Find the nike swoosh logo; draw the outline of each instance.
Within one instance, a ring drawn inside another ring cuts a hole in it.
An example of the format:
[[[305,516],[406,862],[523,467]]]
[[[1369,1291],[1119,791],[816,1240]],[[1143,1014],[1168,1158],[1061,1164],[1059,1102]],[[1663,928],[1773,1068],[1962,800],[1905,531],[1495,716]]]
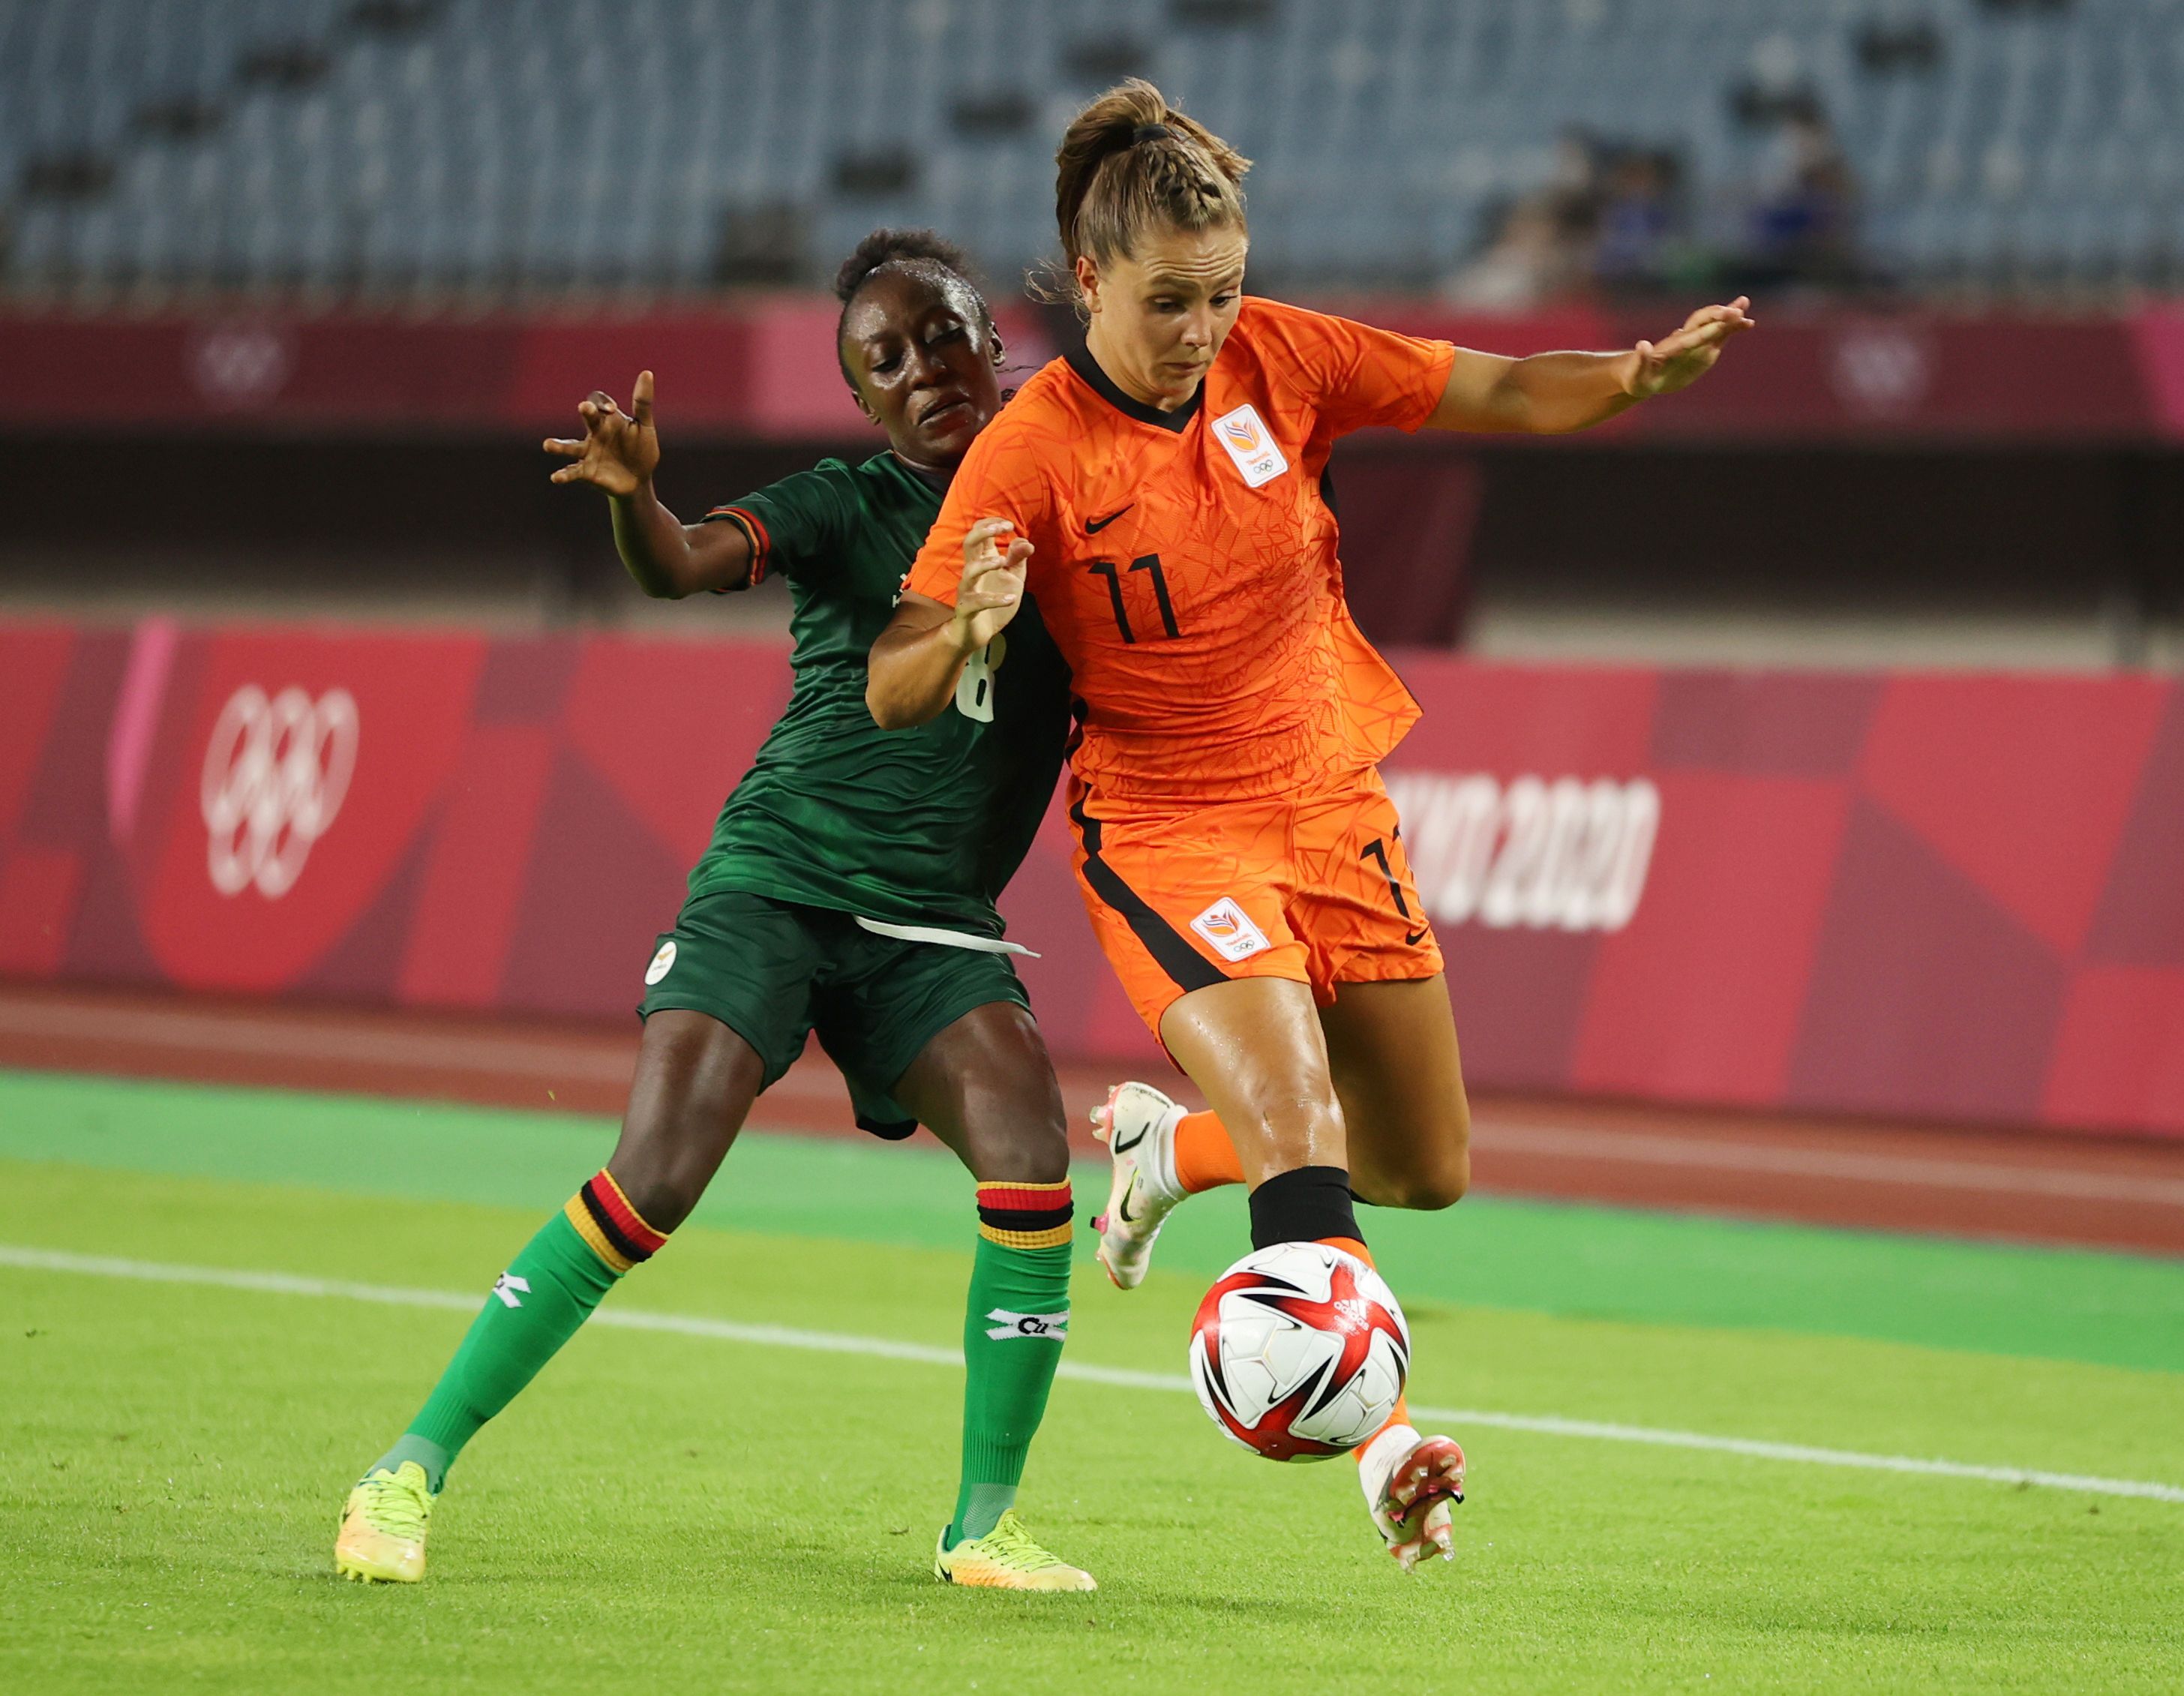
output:
[[[1414,946],[1428,934],[1427,930],[1424,928],[1406,935],[1405,941],[1407,946]]]
[[[1134,1176],[1117,1208],[1123,1223],[1135,1223],[1129,1208],[1129,1202],[1134,1192]]]
[[[1099,520],[1088,520],[1085,526],[1085,532],[1088,535],[1098,533],[1134,507],[1136,503],[1133,502]]]
[[[1127,1141],[1117,1141],[1113,1144],[1113,1152],[1117,1153],[1128,1152],[1143,1141],[1147,1133],[1145,1130],[1142,1130]]]

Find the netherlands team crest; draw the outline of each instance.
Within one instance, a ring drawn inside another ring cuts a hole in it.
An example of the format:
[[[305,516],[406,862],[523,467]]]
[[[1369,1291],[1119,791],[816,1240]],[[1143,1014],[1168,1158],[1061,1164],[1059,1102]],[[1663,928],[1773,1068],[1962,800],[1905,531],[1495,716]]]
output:
[[[1248,409],[1242,414],[1231,414],[1223,418],[1218,427],[1232,446],[1238,451],[1247,454],[1256,454],[1262,447],[1263,439],[1256,418]]]
[[[1249,487],[1257,488],[1285,471],[1290,466],[1268,426],[1251,404],[1246,403],[1212,421],[1212,431],[1239,468]]]
[[[1232,897],[1223,896],[1192,919],[1190,927],[1223,957],[1232,962],[1240,962],[1273,946],[1269,940]]]

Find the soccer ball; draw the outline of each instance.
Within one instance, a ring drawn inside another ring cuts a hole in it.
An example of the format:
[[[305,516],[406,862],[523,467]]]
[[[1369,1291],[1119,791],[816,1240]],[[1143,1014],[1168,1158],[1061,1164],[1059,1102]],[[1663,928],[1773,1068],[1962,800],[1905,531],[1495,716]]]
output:
[[[1370,1265],[1346,1252],[1315,1242],[1291,1242],[1259,1249],[1234,1264],[1207,1292],[1195,1314],[1190,1347],[1190,1377],[1202,1406],[1227,1436],[1263,1457],[1281,1461],[1320,1459],[1348,1452],[1370,1438],[1390,1416],[1407,1382],[1410,1344],[1407,1323],[1393,1293]]]

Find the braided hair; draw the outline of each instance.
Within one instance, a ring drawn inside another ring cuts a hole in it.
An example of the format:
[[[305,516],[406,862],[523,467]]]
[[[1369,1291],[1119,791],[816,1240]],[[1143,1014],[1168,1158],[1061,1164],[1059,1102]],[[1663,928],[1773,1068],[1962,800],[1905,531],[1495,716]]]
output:
[[[1182,231],[1246,227],[1241,182],[1251,163],[1223,141],[1169,103],[1155,85],[1133,77],[1091,101],[1070,124],[1056,154],[1056,216],[1066,265],[1088,256],[1101,265],[1130,254],[1143,237],[1165,227]]]

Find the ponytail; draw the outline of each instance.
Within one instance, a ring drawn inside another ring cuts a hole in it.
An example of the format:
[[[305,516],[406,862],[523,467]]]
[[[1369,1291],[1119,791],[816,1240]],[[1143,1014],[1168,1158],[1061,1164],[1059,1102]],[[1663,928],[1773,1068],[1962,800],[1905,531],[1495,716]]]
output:
[[[1241,181],[1251,162],[1168,103],[1154,85],[1134,77],[1095,99],[1072,121],[1057,151],[1056,213],[1064,263],[1072,271],[1080,256],[1102,265],[1132,254],[1143,236],[1162,229],[1190,231],[1245,226]]]

